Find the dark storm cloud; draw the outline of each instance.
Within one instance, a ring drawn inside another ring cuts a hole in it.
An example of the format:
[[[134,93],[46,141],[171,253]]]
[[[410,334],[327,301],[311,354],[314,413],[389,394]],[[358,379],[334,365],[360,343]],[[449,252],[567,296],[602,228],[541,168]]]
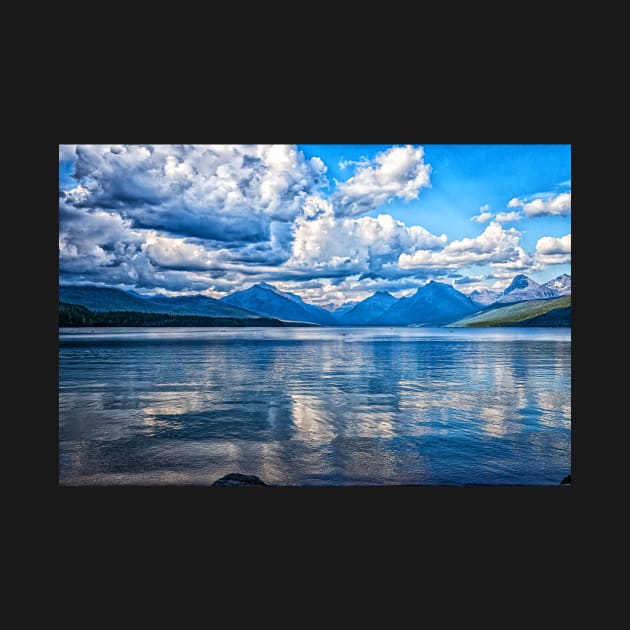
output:
[[[132,221],[132,226],[160,230],[171,234],[229,241],[234,240],[261,241],[269,238],[269,224],[273,221],[290,222],[296,217],[306,196],[325,183],[324,168],[319,160],[308,160],[294,147],[283,145],[270,147],[161,145],[131,145],[127,146],[87,145],[77,147],[73,176],[78,185],[70,200],[76,207],[117,210]]]
[[[291,255],[292,221],[300,211],[304,198],[326,182],[324,164],[316,158],[308,160],[294,146],[281,146],[104,145],[65,145],[60,147],[60,159],[74,159],[72,176],[77,186],[60,192],[59,220],[60,275],[149,288],[153,286],[174,290],[183,287],[208,288],[216,277],[235,272],[234,281],[251,274],[253,266],[274,267],[285,263]]]
[[[411,277],[421,279],[425,279],[442,275],[447,270],[437,269],[428,270],[416,269],[400,269],[395,266],[390,266],[390,267],[382,269],[376,272],[372,272],[360,273],[359,280],[369,279],[380,280],[396,281]]]
[[[123,214],[128,217],[133,227],[158,230],[168,235],[199,238],[213,240],[229,244],[235,241],[242,242],[259,242],[269,240],[270,236],[269,222],[264,216],[256,215],[242,215],[234,214],[230,216],[218,215],[202,216],[184,209],[171,209],[158,211],[148,208],[139,208],[132,211],[125,210]]]

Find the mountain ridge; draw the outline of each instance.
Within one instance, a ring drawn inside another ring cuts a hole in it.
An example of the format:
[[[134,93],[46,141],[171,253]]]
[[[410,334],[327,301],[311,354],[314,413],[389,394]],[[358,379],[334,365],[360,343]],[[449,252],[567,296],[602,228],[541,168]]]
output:
[[[339,323],[333,314],[320,307],[306,303],[297,295],[281,291],[266,283],[258,283],[247,289],[235,292],[222,298],[220,302],[249,310],[257,314],[282,320],[314,323],[334,326]]]
[[[399,300],[387,292],[382,291],[378,291],[367,298],[358,303],[345,313],[338,317],[339,321],[345,325],[351,325],[355,324],[364,325],[369,325],[379,317],[391,306]]]
[[[543,284],[539,284],[523,274],[518,274],[496,300],[484,303],[479,299],[486,299],[494,293],[487,289],[466,295],[450,285],[432,280],[417,289],[414,295],[398,298],[385,291],[377,291],[360,302],[348,303],[333,312],[305,301],[298,295],[280,290],[268,283],[259,283],[219,299],[199,294],[180,296],[146,295],[115,288],[89,285],[59,285],[59,301],[82,306],[95,312],[116,311],[246,319],[267,317],[289,322],[307,323],[328,326],[377,326],[446,325],[482,311],[533,300],[548,300],[571,295],[571,275],[563,274]]]
[[[444,324],[479,310],[479,306],[466,296],[449,285],[432,280],[421,287],[411,296],[401,298],[391,306],[376,320],[375,324],[390,325],[432,324],[437,325]]]

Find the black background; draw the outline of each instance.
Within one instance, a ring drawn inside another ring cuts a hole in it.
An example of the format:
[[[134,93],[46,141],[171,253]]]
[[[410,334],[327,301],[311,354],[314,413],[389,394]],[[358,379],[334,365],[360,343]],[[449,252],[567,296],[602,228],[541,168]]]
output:
[[[176,593],[192,603],[206,602],[204,625],[218,622],[214,611],[225,588],[238,596],[234,619],[251,608],[261,621],[272,603],[283,607],[295,597],[303,604],[294,626],[316,616],[327,602],[349,603],[381,625],[394,628],[399,610],[411,610],[413,625],[429,624],[423,613],[440,599],[439,615],[446,626],[452,616],[501,619],[496,607],[507,601],[512,606],[503,628],[520,619],[536,620],[540,604],[546,622],[564,619],[581,559],[578,537],[590,485],[582,393],[573,386],[572,423],[572,487],[230,488],[168,487],[59,487],[57,481],[57,306],[58,252],[57,177],[58,143],[483,143],[572,143],[572,170],[588,159],[575,139],[572,73],[575,65],[566,36],[551,40],[551,32],[538,33],[536,44],[512,57],[522,41],[492,39],[489,33],[425,44],[421,34],[430,24],[419,25],[415,37],[406,32],[382,42],[378,29],[349,45],[344,34],[314,40],[296,30],[280,35],[261,31],[244,55],[241,25],[226,25],[235,38],[215,44],[212,33],[222,25],[216,24],[174,46],[165,33],[113,31],[103,39],[88,33],[72,39],[72,54],[58,54],[48,68],[59,84],[40,101],[41,115],[27,133],[38,156],[38,174],[29,173],[28,208],[20,208],[32,255],[17,264],[30,306],[30,321],[19,319],[33,334],[30,353],[20,359],[23,404],[34,409],[21,413],[27,434],[17,450],[20,477],[29,479],[19,497],[29,548],[37,550],[35,569],[55,591],[58,611],[73,610],[77,599],[101,602],[92,612],[109,610],[107,602],[133,599],[134,590],[149,584],[147,607],[159,612]],[[580,178],[572,216],[572,232],[578,223],[578,238],[573,257],[579,307],[573,311],[573,336],[581,346],[583,268],[580,263],[579,213],[586,210]],[[380,619],[368,613],[387,595],[391,605]],[[128,41],[136,41],[134,63],[123,54]],[[351,623],[332,616],[320,622],[335,625]]]

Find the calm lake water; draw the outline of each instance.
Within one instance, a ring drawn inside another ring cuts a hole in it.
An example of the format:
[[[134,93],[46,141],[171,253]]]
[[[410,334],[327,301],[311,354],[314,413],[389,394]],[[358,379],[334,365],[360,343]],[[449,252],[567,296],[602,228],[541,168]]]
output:
[[[299,485],[466,484],[512,484],[557,485],[571,470],[571,329],[531,328],[454,329],[444,328],[112,328],[62,329],[59,333],[59,478],[61,485],[208,485],[228,472],[256,474],[268,483]]]

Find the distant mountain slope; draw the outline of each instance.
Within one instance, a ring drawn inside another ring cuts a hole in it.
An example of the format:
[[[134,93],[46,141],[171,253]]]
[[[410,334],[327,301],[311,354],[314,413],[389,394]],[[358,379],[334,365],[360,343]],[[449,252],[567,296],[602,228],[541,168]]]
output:
[[[219,300],[223,303],[249,310],[261,315],[289,321],[308,322],[326,325],[337,325],[337,320],[331,313],[322,308],[304,303],[299,296],[279,291],[274,287],[265,283],[259,283],[246,290],[235,292]]]
[[[204,316],[209,317],[223,317],[246,318],[258,316],[251,312],[224,304],[220,301],[203,295],[175,297],[153,296],[140,297],[119,289],[105,287],[83,286],[59,286],[59,301],[83,306],[92,311],[128,311],[150,313],[161,313]]]
[[[354,308],[359,302],[346,302],[341,306],[333,310],[332,311],[333,315],[340,321],[341,316]]]
[[[207,296],[201,295],[193,295],[189,296],[179,296],[175,297],[159,296],[150,297],[150,303],[159,306],[163,305],[169,312],[195,315],[219,317],[256,317],[257,314],[250,311],[222,303],[220,300]]]
[[[395,325],[428,324],[439,325],[448,323],[478,311],[480,307],[467,297],[449,285],[431,280],[429,283],[417,290],[414,295],[400,299],[386,310],[374,323],[380,325]]]
[[[223,327],[268,326],[286,326],[287,324],[276,319],[260,317],[252,318],[210,317],[197,315],[130,311],[92,311],[81,305],[59,302],[58,322],[60,327],[106,326],[147,327],[212,327],[219,326]]]
[[[323,308],[306,302],[298,295],[288,292],[281,291],[272,285],[267,283],[259,283],[260,286],[274,292],[279,295],[288,299],[294,302],[306,310],[314,319],[318,323],[325,325],[337,325],[339,320],[329,311]]]
[[[526,301],[504,306],[495,305],[475,314],[451,323],[450,326],[461,327],[517,326],[571,326],[571,296],[563,296],[557,298]]]
[[[152,304],[149,300],[130,294],[123,290],[106,287],[82,286],[59,286],[59,301],[83,306],[92,311],[124,311],[122,310],[141,312],[165,312],[159,305]]]
[[[476,303],[483,305],[488,305],[494,303],[502,294],[488,289],[483,289],[481,290],[475,290],[470,293],[468,297]]]
[[[348,311],[338,317],[339,321],[345,325],[367,325],[371,324],[396,302],[397,298],[386,292],[378,291],[371,296],[360,302]]]

